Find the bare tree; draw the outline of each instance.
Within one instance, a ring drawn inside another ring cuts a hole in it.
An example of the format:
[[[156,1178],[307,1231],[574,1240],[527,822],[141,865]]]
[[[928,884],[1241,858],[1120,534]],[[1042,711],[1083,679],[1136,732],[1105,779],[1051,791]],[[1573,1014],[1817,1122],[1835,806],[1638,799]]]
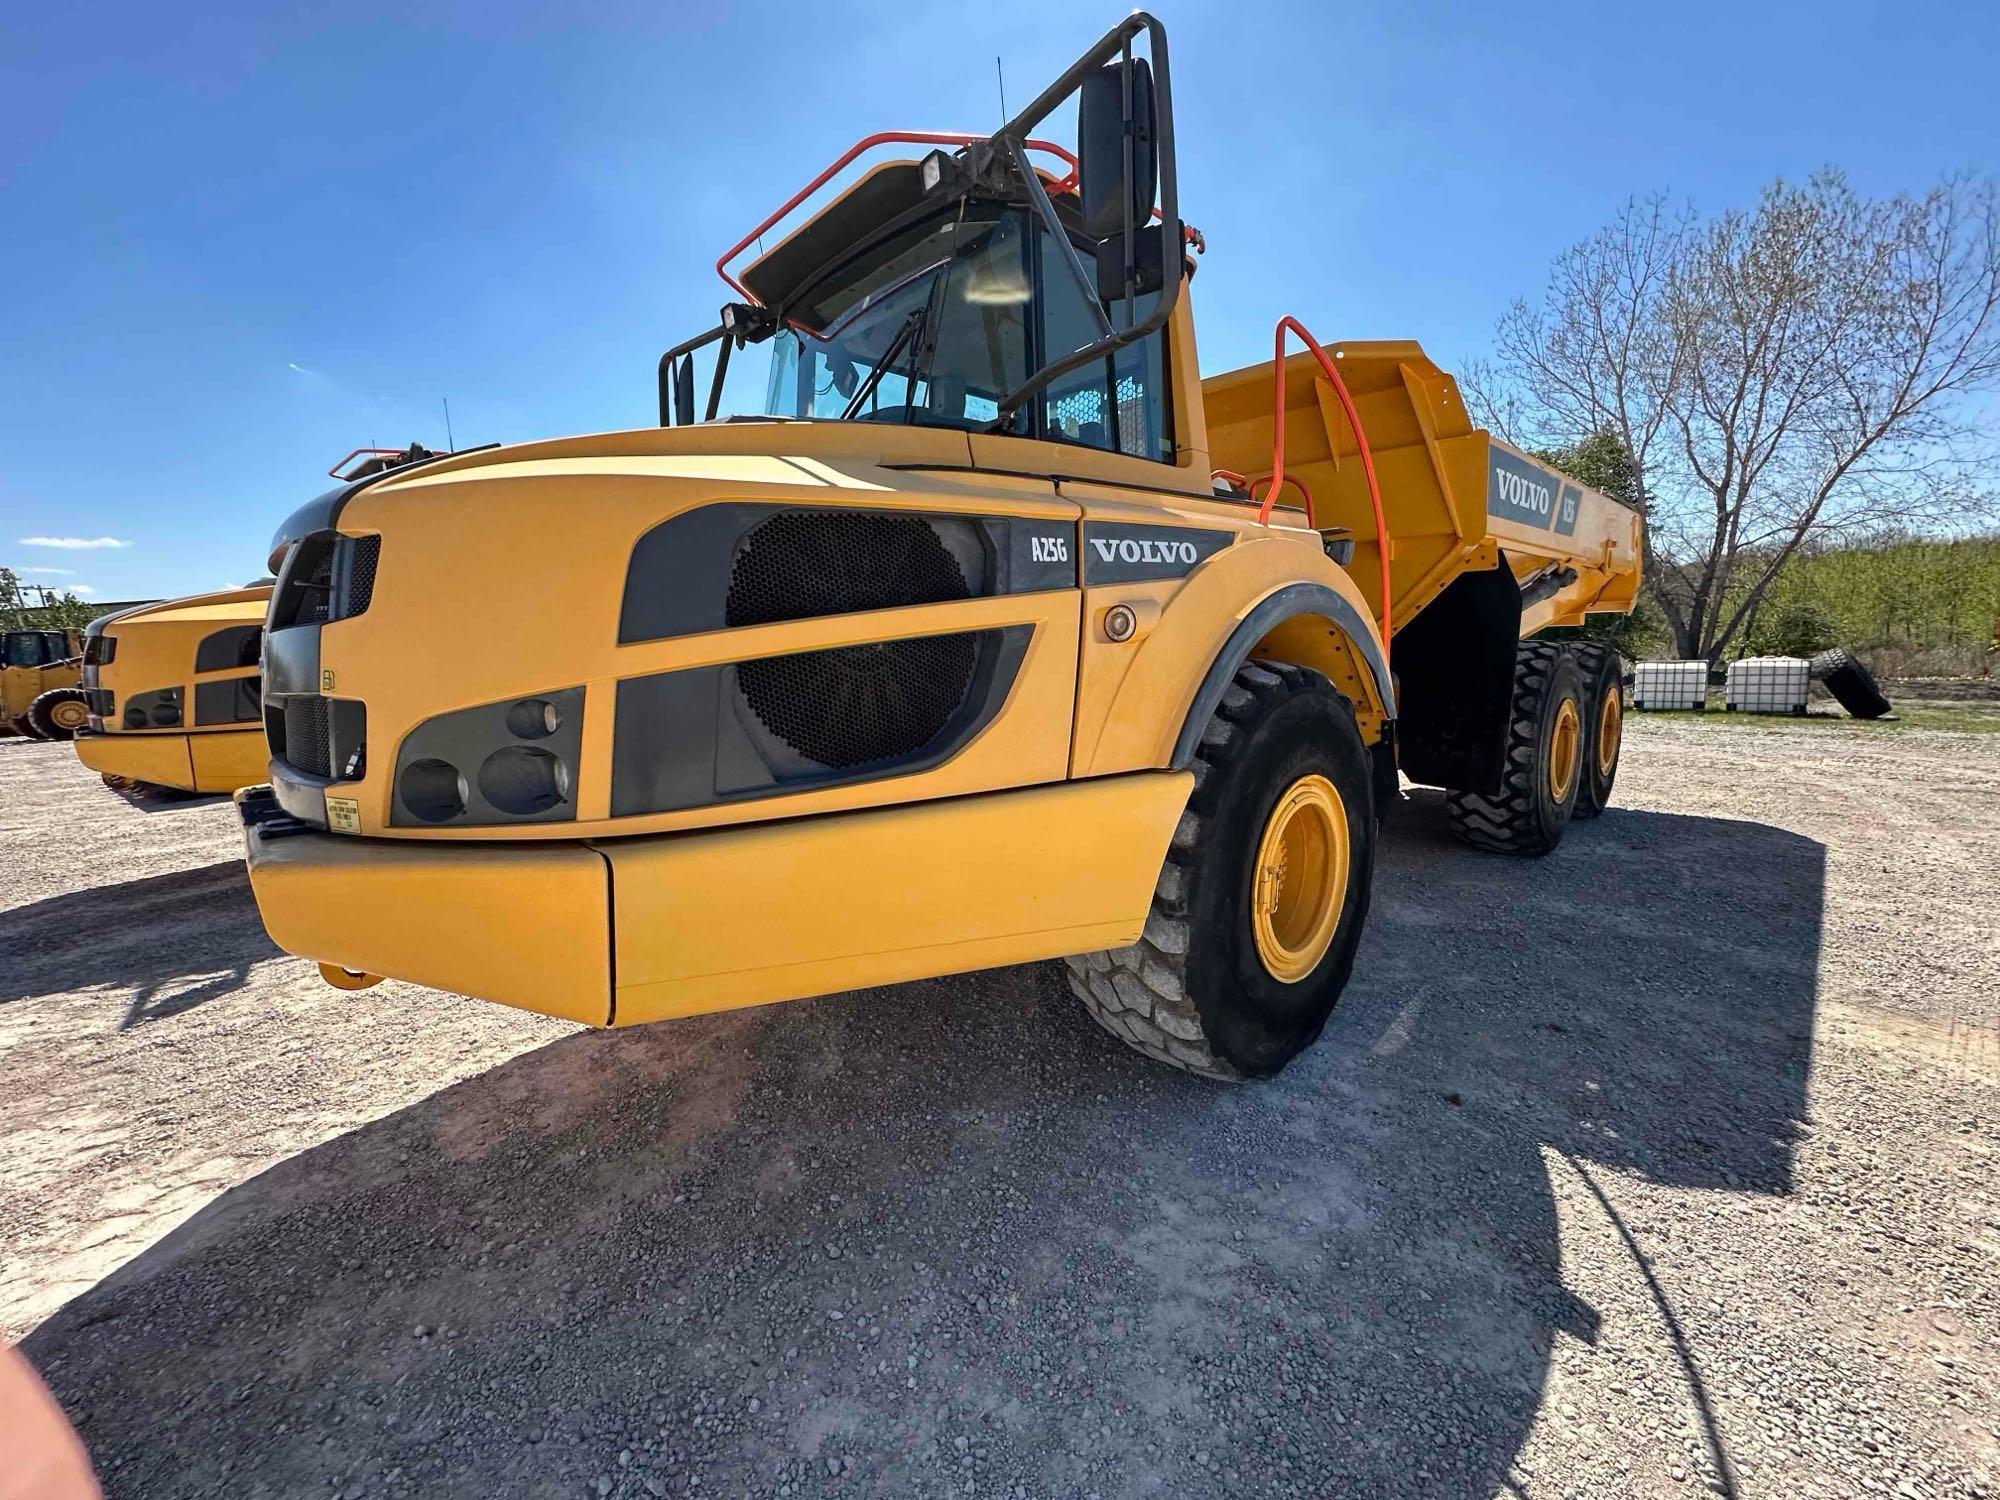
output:
[[[1950,178],[1922,196],[1869,201],[1831,171],[1802,186],[1773,183],[1755,208],[1704,220],[1659,198],[1632,201],[1604,230],[1558,257],[1540,302],[1518,302],[1500,321],[1494,362],[1470,377],[1474,410],[1499,430],[1540,446],[1567,446],[1609,429],[1634,459],[1647,529],[1647,582],[1685,656],[1717,659],[1738,635],[1786,562],[1807,543],[1940,524],[1973,509],[1982,430],[1975,394],[2000,384],[2000,205],[1993,180]]]

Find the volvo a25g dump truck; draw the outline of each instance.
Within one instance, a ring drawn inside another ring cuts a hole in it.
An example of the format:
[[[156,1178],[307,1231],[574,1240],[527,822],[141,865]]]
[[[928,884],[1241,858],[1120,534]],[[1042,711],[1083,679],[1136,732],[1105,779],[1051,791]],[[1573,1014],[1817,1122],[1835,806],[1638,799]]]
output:
[[[89,720],[74,740],[79,758],[114,787],[156,788],[209,793],[231,792],[269,778],[262,723],[260,660],[264,621],[272,591],[268,583],[239,589],[151,604],[96,620],[85,630],[81,695]]]
[[[328,491],[292,516],[276,538],[264,671],[271,786],[239,793],[255,894],[275,941],[352,987],[388,975],[600,1025],[637,1023],[1028,960],[1066,958],[1077,995],[1107,1030],[1167,1063],[1223,1079],[1271,1074],[1316,1037],[1348,977],[1368,909],[1377,820],[1404,773],[1450,789],[1452,824],[1475,845],[1538,854],[1605,802],[1618,762],[1617,662],[1535,634],[1630,605],[1639,571],[1639,518],[1473,428],[1454,383],[1408,341],[1317,346],[1204,382],[1198,374],[1191,280],[1200,238],[1181,221],[1166,40],[1157,21],[1135,14],[991,137],[896,134],[862,141],[717,263],[733,294],[717,327],[662,357],[660,427],[413,459]],[[716,421],[730,351],[770,346],[766,412]],[[827,189],[864,151],[901,142],[919,149]],[[1075,150],[1034,134],[1074,96]],[[716,369],[698,422],[693,357],[713,345]],[[831,196],[787,235],[780,224],[819,189]]]

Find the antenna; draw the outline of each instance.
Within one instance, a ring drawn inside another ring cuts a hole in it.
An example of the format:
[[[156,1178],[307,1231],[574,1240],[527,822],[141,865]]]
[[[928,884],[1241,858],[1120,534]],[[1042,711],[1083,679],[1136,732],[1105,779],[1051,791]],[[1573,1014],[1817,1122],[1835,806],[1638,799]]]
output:
[[[1001,57],[996,54],[996,77],[998,81],[1001,123],[1003,127],[1009,118],[1005,101],[1004,84],[1004,73]]]
[[[455,452],[455,440],[452,435],[452,430],[448,398],[441,398],[443,403],[444,415],[447,428],[447,447],[449,452]]]

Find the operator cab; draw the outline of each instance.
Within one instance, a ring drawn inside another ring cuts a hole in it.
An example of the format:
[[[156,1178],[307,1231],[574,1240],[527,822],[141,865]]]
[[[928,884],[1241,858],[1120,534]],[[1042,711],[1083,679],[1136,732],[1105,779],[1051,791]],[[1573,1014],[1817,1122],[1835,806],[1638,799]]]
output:
[[[1053,380],[1036,398],[1001,418],[1000,402],[1048,358],[1088,346],[1096,334],[1080,292],[1062,266],[1048,230],[1029,212],[1005,204],[976,201],[929,216],[891,242],[840,266],[814,289],[810,309],[816,321],[788,327],[775,336],[765,407],[767,415],[953,427],[1066,442],[1172,463],[1174,455],[1160,332]],[[1095,248],[1077,232],[1070,244],[1094,271]],[[1141,297],[1135,318],[1145,318],[1158,294]],[[757,265],[744,278],[755,288]]]
[[[62,631],[17,630],[0,634],[0,667],[36,668],[49,666],[65,660],[72,655],[67,634]]]
[[[859,143],[722,257],[717,270],[746,300],[724,307],[721,326],[667,352],[659,370],[663,426],[694,421],[692,351],[719,344],[706,418],[714,420],[731,349],[773,342],[763,410],[767,417],[927,426],[1069,444],[1171,465],[1177,460],[1166,329],[1181,286],[1183,229],[1178,218],[1164,37],[1151,18],[1136,13],[992,138],[888,134]],[[872,168],[735,277],[728,264],[866,150],[892,140],[958,147]],[[1071,95],[1078,99],[1076,153],[1030,136]],[[1150,60],[1131,53],[1142,34],[1150,42]],[[1030,154],[1067,164],[1060,177]]]

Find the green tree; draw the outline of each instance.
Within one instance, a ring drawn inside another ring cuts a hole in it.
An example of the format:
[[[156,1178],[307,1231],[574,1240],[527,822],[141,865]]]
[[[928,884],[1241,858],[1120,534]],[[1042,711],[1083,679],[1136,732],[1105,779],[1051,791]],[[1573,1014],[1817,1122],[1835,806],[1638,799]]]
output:
[[[1467,372],[1467,400],[1486,425],[1518,441],[1577,446],[1608,427],[1633,457],[1646,535],[1646,582],[1685,657],[1718,660],[1740,639],[1788,563],[1821,547],[1871,539],[1894,529],[1924,533],[1992,516],[1993,495],[1978,466],[2000,381],[2000,179],[1950,177],[1922,193],[1871,199],[1830,170],[1804,183],[1772,182],[1753,208],[1706,217],[1658,198],[1632,201],[1603,231],[1557,256],[1540,297],[1519,302],[1500,320],[1493,363]]]
[[[32,599],[14,570],[0,565],[0,629],[11,630],[30,628],[53,629],[81,629],[97,614],[91,605],[69,592],[52,598],[51,591],[36,589],[39,599]]]

